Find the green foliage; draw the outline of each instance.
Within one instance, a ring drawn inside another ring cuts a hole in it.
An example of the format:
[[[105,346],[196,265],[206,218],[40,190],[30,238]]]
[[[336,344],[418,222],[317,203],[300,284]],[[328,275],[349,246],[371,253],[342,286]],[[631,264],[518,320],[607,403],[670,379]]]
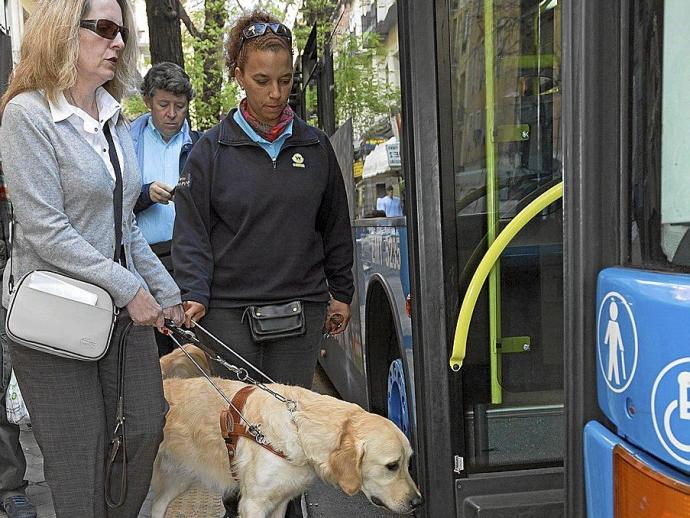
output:
[[[282,3],[285,5],[279,5],[271,0],[260,0],[256,2],[253,8],[259,10],[267,12],[275,17],[280,20],[283,20],[288,6],[295,4],[295,0],[289,0]]]
[[[136,119],[140,115],[149,111],[144,102],[143,97],[139,94],[135,94],[124,98],[121,104],[122,106],[122,112],[127,119],[132,120]]]
[[[338,126],[352,116],[355,134],[365,133],[383,115],[391,113],[399,104],[400,92],[396,85],[390,85],[379,71],[385,58],[385,50],[379,37],[373,33],[366,33],[360,37],[350,33],[337,37],[336,42],[337,53],[334,57],[335,77],[335,96],[336,118]]]
[[[306,121],[308,124],[316,126],[318,123],[318,116],[317,111],[318,105],[317,90],[315,86],[309,85],[307,88],[305,93]]]
[[[196,95],[190,106],[190,114],[195,127],[204,130],[214,126],[229,108],[237,104],[239,91],[236,83],[230,80],[225,66],[223,46],[228,29],[228,19],[236,14],[236,2],[229,3],[225,0],[204,0],[200,8],[189,13],[191,19],[197,29],[197,34],[191,34],[188,30],[183,32],[183,47],[185,54],[185,68],[191,79]]]
[[[336,122],[339,125],[352,116],[355,134],[363,134],[383,116],[396,110],[400,102],[400,94],[398,86],[389,84],[380,70],[385,64],[386,51],[382,42],[377,34],[368,32],[360,36],[350,33],[335,35],[330,42],[334,57]],[[323,56],[325,42],[330,38],[334,27],[334,11],[338,4],[338,0],[304,0],[301,9],[302,20],[293,30],[296,48],[302,51],[312,28],[316,24],[318,32],[318,55]],[[307,112],[311,113],[315,110],[316,102],[315,94],[308,89],[305,96]]]
[[[300,10],[302,19],[302,23],[296,24],[293,31],[293,37],[296,48],[302,50],[306,43],[313,26],[317,24],[318,44],[319,56],[323,50],[324,43],[330,36],[333,26],[331,19],[334,11],[338,4],[338,0],[304,0]]]

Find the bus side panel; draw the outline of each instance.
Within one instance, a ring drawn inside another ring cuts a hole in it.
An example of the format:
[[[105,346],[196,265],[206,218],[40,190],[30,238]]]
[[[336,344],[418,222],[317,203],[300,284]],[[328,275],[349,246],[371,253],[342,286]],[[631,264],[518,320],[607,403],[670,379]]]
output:
[[[584,437],[585,481],[585,487],[587,502],[587,512],[589,518],[613,518],[613,448],[622,442],[620,438],[615,435],[597,421],[591,421],[585,426]]]
[[[370,396],[367,392],[366,343],[366,326],[368,293],[373,283],[378,283],[385,293],[406,369],[410,395],[414,398],[411,321],[406,312],[406,299],[410,292],[407,240],[407,229],[404,218],[376,218],[354,226],[355,258],[353,273],[355,280],[355,293],[352,304],[352,319],[346,331],[340,335],[326,339],[320,361],[330,380],[343,398],[357,403],[366,408],[370,409]],[[410,406],[411,417],[414,418],[414,405]],[[376,321],[369,324],[376,325]]]
[[[597,359],[598,401],[601,409],[616,427],[617,433],[631,443],[680,471],[690,475],[690,358],[688,354],[687,339],[690,334],[690,275],[614,267],[602,270],[599,275],[597,290]]]
[[[684,517],[690,516],[690,477],[636,447],[626,440],[618,436],[598,422],[592,420],[585,426],[584,435],[585,483],[588,518],[631,518],[636,515],[642,518]],[[616,456],[629,459],[616,465]]]
[[[351,305],[351,320],[346,330],[342,333],[333,337],[327,337],[324,341],[319,361],[329,379],[343,399],[356,403],[369,410],[363,351],[364,295],[364,281],[358,243],[356,244],[353,274],[355,285],[355,290]]]
[[[406,311],[406,301],[410,291],[408,252],[407,241],[407,229],[404,218],[381,218],[369,225],[356,227],[357,259],[360,265],[362,276],[357,283],[358,289],[362,289],[361,293],[369,294],[372,282],[379,282],[387,296],[398,341],[407,369],[407,376],[411,395],[414,396],[412,353],[412,339],[411,320]],[[362,323],[362,341],[367,348],[366,331],[367,297],[360,297],[360,316]],[[376,322],[371,322],[370,325],[376,325]]]

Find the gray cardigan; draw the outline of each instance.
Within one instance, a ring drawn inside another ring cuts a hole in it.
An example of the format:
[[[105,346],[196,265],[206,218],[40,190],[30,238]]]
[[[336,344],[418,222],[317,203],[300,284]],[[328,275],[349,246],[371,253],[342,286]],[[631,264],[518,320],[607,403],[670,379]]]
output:
[[[110,292],[117,307],[123,307],[132,300],[140,287],[148,289],[163,308],[180,303],[180,293],[174,281],[152,251],[138,228],[132,211],[140,192],[141,179],[130,135],[121,116],[116,128],[123,156],[123,221],[122,236],[127,262],[127,269],[112,261],[115,244],[113,206],[114,182],[103,161],[77,131],[68,120],[53,122],[48,102],[40,92],[24,92],[11,100],[5,108],[0,129],[0,153],[7,187],[14,209],[16,221],[12,254],[14,282],[27,272],[37,269],[56,271],[100,286]],[[4,274],[2,304],[7,307],[9,300],[8,282],[11,268],[8,263]]]

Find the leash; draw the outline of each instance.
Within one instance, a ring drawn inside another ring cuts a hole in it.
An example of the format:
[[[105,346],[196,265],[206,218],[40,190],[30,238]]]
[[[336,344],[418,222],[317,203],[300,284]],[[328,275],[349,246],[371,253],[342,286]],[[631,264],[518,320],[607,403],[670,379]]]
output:
[[[170,332],[169,336],[177,346],[192,362],[200,373],[211,385],[227,404],[232,408],[253,438],[260,446],[265,446],[268,442],[265,436],[261,431],[259,424],[253,424],[246,419],[241,410],[225,394],[189,353],[182,346],[181,341],[194,344],[206,353],[211,359],[224,367],[234,374],[238,380],[249,384],[266,392],[285,405],[292,418],[297,409],[297,402],[288,398],[266,386],[266,384],[251,377],[247,369],[230,364],[202,342],[193,331],[179,327],[171,320],[166,319],[165,325]],[[275,383],[272,379],[196,322],[193,321],[194,325],[236,357],[244,362],[271,383]]]
[[[129,319],[121,333],[118,346],[118,365],[117,369],[118,381],[117,388],[118,392],[118,396],[116,420],[116,425],[111,438],[110,447],[107,459],[105,482],[105,500],[108,508],[113,509],[122,506],[126,498],[127,492],[127,457],[125,435],[125,425],[124,404],[125,382],[124,378],[126,357],[125,352],[127,341],[133,322]],[[114,501],[111,494],[111,476],[114,463],[120,450],[122,450],[122,471],[120,481],[119,499]]]

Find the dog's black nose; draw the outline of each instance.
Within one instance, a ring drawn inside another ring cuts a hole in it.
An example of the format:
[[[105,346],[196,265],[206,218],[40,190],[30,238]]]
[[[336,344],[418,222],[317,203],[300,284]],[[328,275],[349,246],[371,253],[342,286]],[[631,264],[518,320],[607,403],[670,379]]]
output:
[[[410,505],[412,509],[416,509],[422,506],[423,504],[423,499],[421,495],[417,495],[410,501]]]

